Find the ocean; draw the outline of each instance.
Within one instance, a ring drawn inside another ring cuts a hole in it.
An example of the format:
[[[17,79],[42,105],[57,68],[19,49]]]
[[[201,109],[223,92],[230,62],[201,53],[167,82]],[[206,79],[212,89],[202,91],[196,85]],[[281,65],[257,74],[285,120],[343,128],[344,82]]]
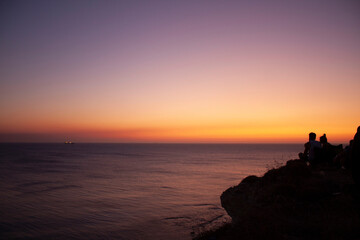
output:
[[[0,239],[119,239],[123,240],[172,239],[190,239],[202,231],[210,229],[231,220],[221,207],[220,196],[226,189],[237,184],[248,175],[262,176],[268,169],[282,165],[288,160],[297,158],[298,152],[303,151],[303,144],[87,144],[83,143],[71,144],[22,144],[0,144]]]

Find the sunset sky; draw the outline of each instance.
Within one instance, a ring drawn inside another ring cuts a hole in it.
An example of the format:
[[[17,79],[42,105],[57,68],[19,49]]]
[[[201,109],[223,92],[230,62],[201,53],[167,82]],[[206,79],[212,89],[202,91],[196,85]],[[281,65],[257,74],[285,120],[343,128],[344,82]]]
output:
[[[309,132],[313,131],[320,135],[327,133],[329,142],[348,142],[353,136],[360,121],[360,1],[334,0],[273,1],[269,0],[206,1],[14,1],[0,1],[0,142],[55,142],[69,140],[80,142],[305,142]]]

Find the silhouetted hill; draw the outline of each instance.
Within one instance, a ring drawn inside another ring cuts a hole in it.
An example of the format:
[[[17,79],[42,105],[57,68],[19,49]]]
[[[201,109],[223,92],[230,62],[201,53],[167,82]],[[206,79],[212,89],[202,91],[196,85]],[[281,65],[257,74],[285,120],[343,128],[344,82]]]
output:
[[[223,207],[232,218],[232,223],[212,232],[203,233],[198,239],[326,239],[360,239],[359,194],[355,188],[350,172],[346,170],[333,168],[328,166],[309,167],[302,160],[289,160],[286,165],[279,168],[270,170],[262,177],[250,176],[246,178],[238,185],[227,189],[221,196],[221,202]]]

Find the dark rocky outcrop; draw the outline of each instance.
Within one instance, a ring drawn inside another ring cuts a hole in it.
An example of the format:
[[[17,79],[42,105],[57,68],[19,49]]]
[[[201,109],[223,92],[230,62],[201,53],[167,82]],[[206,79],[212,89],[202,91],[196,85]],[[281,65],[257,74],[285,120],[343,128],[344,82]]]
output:
[[[270,170],[262,177],[250,176],[242,180],[240,184],[225,191],[221,196],[221,202],[223,207],[232,218],[232,223],[225,226],[220,230],[206,235],[199,239],[360,239],[359,196],[350,173],[342,169],[337,169],[327,166],[310,167],[304,162],[300,160],[289,160],[285,166]]]

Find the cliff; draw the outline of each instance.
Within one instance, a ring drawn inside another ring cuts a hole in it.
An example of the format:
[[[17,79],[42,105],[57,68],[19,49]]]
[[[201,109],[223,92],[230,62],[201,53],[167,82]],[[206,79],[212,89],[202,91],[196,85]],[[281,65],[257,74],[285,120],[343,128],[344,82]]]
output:
[[[232,223],[227,225],[216,231],[203,234],[197,239],[360,239],[359,194],[355,188],[351,175],[348,171],[325,166],[315,168],[307,166],[305,162],[298,160],[289,160],[286,165],[269,171],[262,177],[250,176],[242,180],[240,184],[226,190],[221,196],[221,204],[232,219]]]

